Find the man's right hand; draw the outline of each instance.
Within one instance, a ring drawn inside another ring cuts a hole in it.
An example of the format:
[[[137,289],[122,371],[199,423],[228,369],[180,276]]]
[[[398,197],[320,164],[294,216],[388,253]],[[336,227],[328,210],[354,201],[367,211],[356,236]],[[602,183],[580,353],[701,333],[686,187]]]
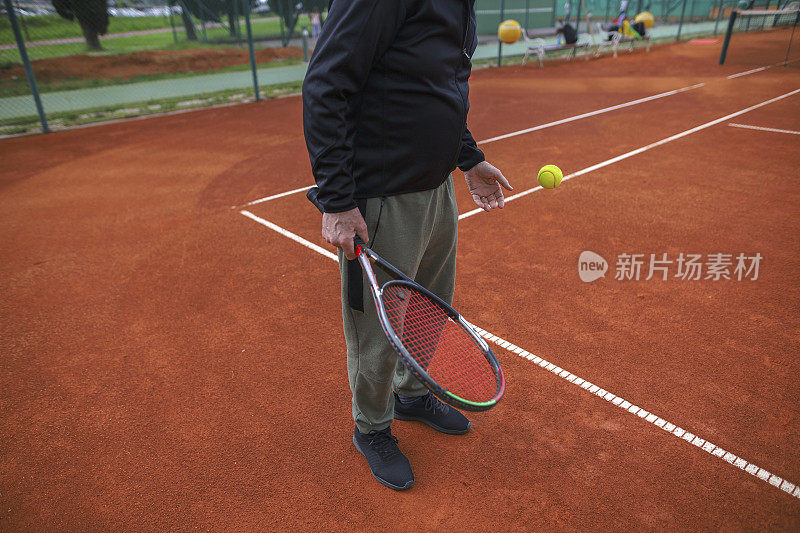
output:
[[[351,260],[356,258],[354,247],[354,236],[358,235],[365,243],[369,243],[368,231],[367,226],[358,208],[347,211],[338,213],[324,213],[322,220],[322,237],[327,241],[343,251],[347,259]]]

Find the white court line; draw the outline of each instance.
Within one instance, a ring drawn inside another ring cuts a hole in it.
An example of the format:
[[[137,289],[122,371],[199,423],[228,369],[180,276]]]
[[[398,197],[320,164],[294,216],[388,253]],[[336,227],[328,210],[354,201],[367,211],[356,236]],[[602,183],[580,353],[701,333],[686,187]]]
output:
[[[771,67],[771,64],[770,66],[766,66],[742,72],[727,76],[727,79],[732,79],[765,70]]]
[[[547,361],[501,338],[475,326],[476,330],[486,339],[509,351],[526,359],[574,385],[591,393],[673,435],[694,445],[698,448],[719,459],[733,465],[755,477],[762,480],[796,498],[800,499],[800,486],[769,472],[746,460],[658,416],[635,405],[630,402]]]
[[[317,245],[281,227],[246,210],[241,210],[240,213],[245,216],[300,244],[309,248],[324,256],[334,260],[338,262],[338,258],[336,254]]]
[[[786,98],[800,92],[800,88],[782,95],[749,107],[685,131],[655,142],[643,147],[639,148],[586,168],[564,177],[562,182],[591,172],[612,164],[634,156],[654,148],[697,132],[753,110]],[[541,189],[540,185],[505,198],[506,203]],[[459,220],[464,219],[479,213],[484,212],[483,209],[477,208],[460,215]]]
[[[657,416],[565,370],[479,327],[472,325],[480,335],[501,347],[530,361],[573,384],[646,421],[692,444],[713,456],[733,465],[783,491],[790,495],[800,499],[800,487],[796,484],[781,478],[704,439]],[[247,211],[242,209],[241,214],[338,263],[338,256],[295,234]]]
[[[495,137],[477,142],[477,144],[485,144],[536,131],[562,124],[605,113],[646,102],[677,94],[705,86],[705,82],[650,96],[594,111],[589,112],[564,119],[517,131]]]
[[[727,124],[732,127],[748,129],[771,132],[791,134],[800,135],[800,131],[796,131],[779,129],[747,125],[732,123]]]
[[[271,200],[309,190],[313,186],[308,186],[276,194],[249,202],[240,206],[232,206],[233,209],[237,208],[246,207],[269,201]]]

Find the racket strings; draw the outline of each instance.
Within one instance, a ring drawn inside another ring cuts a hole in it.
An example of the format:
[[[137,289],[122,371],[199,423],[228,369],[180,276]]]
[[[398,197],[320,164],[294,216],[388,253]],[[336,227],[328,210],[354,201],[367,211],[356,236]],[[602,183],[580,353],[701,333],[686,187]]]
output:
[[[382,298],[390,324],[403,345],[411,356],[442,388],[466,400],[481,402],[491,400],[498,390],[495,373],[475,339],[457,322],[452,320],[442,308],[425,295],[405,285],[390,285],[384,288]]]

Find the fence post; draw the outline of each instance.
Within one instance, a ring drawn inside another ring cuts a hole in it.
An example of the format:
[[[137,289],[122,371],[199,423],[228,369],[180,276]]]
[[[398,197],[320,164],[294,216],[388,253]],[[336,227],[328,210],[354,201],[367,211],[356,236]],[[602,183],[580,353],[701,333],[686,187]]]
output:
[[[797,26],[800,21],[800,11],[798,11],[797,15],[796,15],[791,34],[784,63],[784,67],[788,66],[788,61],[790,53],[792,41],[794,36],[795,30]]]
[[[34,73],[29,60],[21,31],[16,18],[16,14],[10,0],[4,0],[8,18],[16,40],[19,52],[29,84],[42,127],[44,133],[49,133],[50,131],[42,104]]]
[[[575,30],[577,34],[579,32],[580,24],[580,16],[582,5],[583,0],[578,0],[578,6],[576,14],[576,21]]]
[[[261,101],[257,75],[257,65],[254,50],[254,46],[251,23],[250,16],[250,5],[248,0],[242,0],[243,8],[245,19],[250,60],[253,79],[254,93],[256,101]]]
[[[20,12],[19,18],[19,22],[22,29],[25,35],[25,38],[29,41],[31,40],[25,20],[25,18]],[[16,6],[19,11],[19,0],[16,0]]]
[[[529,6],[530,0],[526,0],[525,5],[525,24],[523,28],[527,31],[527,30],[529,26]]]
[[[679,41],[681,36],[682,31],[682,27],[684,20],[686,5],[688,0],[684,0],[682,4],[682,7],[680,20],[676,38],[676,41]]]
[[[736,9],[737,8],[733,8],[731,14],[727,28],[726,35],[723,43],[720,57],[719,61],[719,65],[723,65],[725,61],[726,55],[734,25],[738,13]]]
[[[502,60],[502,42],[498,37],[498,49],[497,66],[500,67]],[[500,16],[499,20],[498,25],[504,20],[504,12],[505,0],[501,0],[500,9]]]
[[[301,35],[302,33],[302,42],[303,58],[304,62],[309,62],[309,35],[307,27],[303,25]]]

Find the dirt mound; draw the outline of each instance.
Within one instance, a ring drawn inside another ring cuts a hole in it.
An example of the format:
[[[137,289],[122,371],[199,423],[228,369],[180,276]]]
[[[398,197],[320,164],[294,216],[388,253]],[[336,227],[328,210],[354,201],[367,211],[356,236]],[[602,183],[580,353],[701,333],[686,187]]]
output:
[[[231,66],[249,64],[249,52],[245,49],[196,49],[168,51],[159,50],[143,51],[118,55],[78,55],[38,60],[31,62],[37,78],[43,81],[53,81],[65,79],[128,79],[144,75],[213,71]],[[296,46],[286,48],[264,48],[255,50],[257,63],[265,63],[285,59],[294,59],[302,57],[302,50]],[[0,70],[0,77],[7,79],[24,78],[25,74],[22,65],[15,65],[10,68]]]

